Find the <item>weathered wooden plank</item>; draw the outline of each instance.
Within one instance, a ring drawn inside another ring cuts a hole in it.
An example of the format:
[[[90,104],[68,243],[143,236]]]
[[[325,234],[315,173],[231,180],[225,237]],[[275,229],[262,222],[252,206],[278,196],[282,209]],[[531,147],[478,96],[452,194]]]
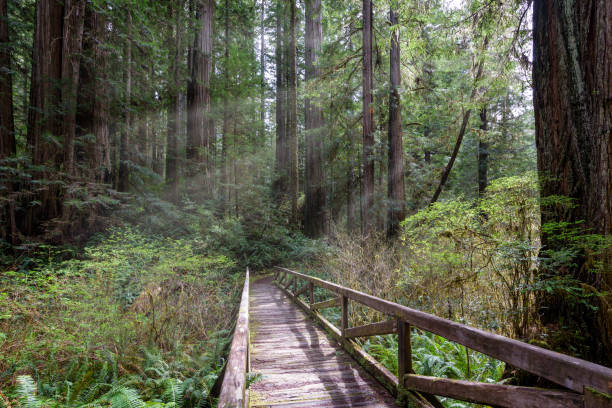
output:
[[[405,374],[411,373],[413,372],[412,363],[411,333],[410,325],[399,319],[397,320],[398,344],[398,378],[403,378]]]
[[[218,407],[223,408],[229,408],[246,407],[248,403],[248,394],[246,394],[246,374],[248,370],[249,358],[248,359],[249,345],[249,271],[247,267],[244,286],[235,330],[234,331],[232,343],[218,402]]]
[[[313,310],[322,309],[336,306],[340,303],[340,299],[341,298],[338,297],[324,301],[311,304],[310,308]]]
[[[515,407],[530,408],[554,407],[563,408],[576,408],[583,407],[583,395],[567,391],[551,390],[536,388],[474,382],[443,378],[422,376],[408,373],[404,378],[405,388],[475,403],[494,405],[494,406],[511,408]]]
[[[584,391],[584,408],[612,408],[612,395],[601,393],[587,387]]]
[[[397,396],[398,386],[398,378],[379,362],[376,360],[351,339],[347,339],[342,337],[340,329],[335,326],[316,311],[310,310],[309,306],[300,299],[295,299],[295,303],[303,310],[314,318],[326,331],[330,336],[340,343],[344,350],[345,350],[358,361],[361,366],[369,373],[390,393],[394,396]],[[442,408],[441,403],[434,399],[430,402],[427,395],[421,395],[420,393],[409,391],[408,398],[419,407],[424,408]],[[289,296],[289,293],[281,287],[278,287],[282,290]]]
[[[365,337],[377,335],[382,335],[387,334],[396,333],[396,324],[395,320],[389,320],[387,321],[379,322],[355,327],[347,328],[345,332],[345,338]]]
[[[585,387],[590,387],[605,393],[612,394],[612,369],[586,361],[495,334],[410,308],[323,280],[283,268],[276,268],[311,282],[318,286],[387,314],[400,318],[409,323],[424,330],[437,334],[443,337],[537,375],[577,392],[582,393]]]
[[[302,294],[307,292],[308,291],[310,287],[310,283],[306,283],[303,287],[295,292],[294,293],[294,294],[296,297]]]
[[[251,352],[251,370],[262,374],[261,379],[251,384],[249,391],[252,407],[292,407],[296,408],[317,407],[341,408],[346,407],[371,407],[390,408],[395,406],[393,397],[346,352],[345,352],[308,318],[300,309],[309,310],[308,306],[298,297],[293,298],[295,302],[291,302],[292,294],[288,291],[266,282],[264,278],[253,283],[252,288],[250,313],[252,321]],[[302,304],[298,309],[296,303]]]
[[[342,296],[341,299],[341,331],[342,337],[346,337],[346,331],[348,327],[348,299],[346,296]]]

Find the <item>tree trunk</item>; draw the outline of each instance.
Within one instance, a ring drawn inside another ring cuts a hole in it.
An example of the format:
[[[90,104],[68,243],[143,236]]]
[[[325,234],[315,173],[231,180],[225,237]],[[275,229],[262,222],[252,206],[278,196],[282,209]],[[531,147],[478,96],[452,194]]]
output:
[[[553,283],[559,279],[573,279],[572,287],[582,287],[582,292],[577,299],[562,289],[541,297],[541,320],[555,334],[551,339],[551,347],[606,365],[612,365],[612,315],[610,311],[612,283],[611,264],[612,253],[609,248],[601,248],[591,234],[596,234],[609,239],[612,228],[612,183],[610,177],[612,170],[612,69],[612,1],[570,0],[562,2],[550,0],[534,1],[533,25],[534,29],[534,63],[533,70],[536,141],[541,190],[541,197],[562,196],[572,198],[572,206],[543,200],[542,205],[542,244],[548,256],[557,251],[577,250],[576,257],[549,270],[544,262],[540,270],[542,278],[549,278]],[[559,223],[586,235],[573,244],[562,238],[568,231],[559,228]],[[550,225],[558,225],[556,229],[550,230]]]
[[[388,170],[388,199],[389,203],[387,232],[388,236],[395,236],[399,229],[399,224],[405,217],[406,212],[405,205],[405,200],[403,154],[402,132],[401,121],[401,109],[399,91],[401,85],[400,62],[399,29],[396,28],[392,34],[391,40],[390,61],[390,88],[389,111],[389,126],[388,150],[389,159]],[[392,8],[390,11],[390,21],[391,25],[397,25],[397,14]]]
[[[75,172],[74,165],[74,144],[76,132],[77,89],[78,89],[82,45],[85,11],[85,0],[64,0],[64,13],[61,68],[62,84],[62,105],[63,117],[64,155],[64,169],[67,174],[73,176]]]
[[[284,45],[284,32],[283,28],[284,12],[284,2],[278,0],[276,10],[276,34],[275,57],[276,81],[276,110],[275,114],[276,124],[275,169],[273,192],[275,201],[279,204],[286,191],[286,186],[285,182],[286,175],[283,173],[285,168],[284,159],[285,143],[287,131],[286,120],[286,97]]]
[[[167,118],[167,137],[166,141],[167,145],[166,164],[166,182],[169,187],[169,200],[174,203],[178,203],[179,199],[178,194],[178,128],[180,121],[179,115],[180,111],[179,76],[179,66],[182,53],[181,46],[181,26],[182,0],[174,7],[170,6],[175,19],[174,30],[174,38],[170,35],[169,43],[174,42],[174,55],[170,54],[170,75],[172,79],[168,87],[168,94],[169,98]]]
[[[260,101],[260,128],[259,143],[265,143],[265,119],[266,115],[265,108],[265,90],[266,86],[265,71],[266,73],[265,64],[265,0],[261,0],[261,4],[260,45],[260,62],[261,78]]]
[[[8,24],[7,5],[6,0],[0,0],[0,67],[3,67],[0,71],[0,159],[15,155],[16,153],[16,146],[14,128],[12,84],[11,61],[11,57]]]
[[[362,91],[363,115],[363,164],[362,187],[362,234],[365,238],[370,234],[375,218],[372,213],[372,208],[374,188],[374,144],[373,121],[372,91],[373,81],[372,58],[372,4],[371,0],[363,0],[363,6],[362,10],[363,18],[363,27],[362,31],[363,37],[362,45],[363,51]]]
[[[291,202],[291,220],[294,225],[298,223],[298,196],[299,192],[298,177],[298,146],[297,123],[297,78],[296,55],[297,50],[296,37],[296,7],[295,0],[290,0],[289,38],[288,66],[289,70],[288,81],[288,87],[287,106],[288,104],[287,126],[288,130],[287,139],[289,149],[288,154],[289,191]]]
[[[323,139],[324,127],[322,110],[318,98],[306,97],[305,102],[306,156],[306,177],[304,223],[305,233],[311,237],[319,237],[325,232],[325,196],[324,182],[325,178],[323,168]],[[322,33],[321,18],[321,0],[306,0],[305,41],[306,82],[316,81],[320,74],[318,58],[321,50]]]
[[[229,142],[230,110],[229,105],[230,80],[229,75],[229,1],[225,0],[225,15],[224,54],[224,82],[223,105],[222,145],[221,175],[222,191],[221,196],[225,202],[229,205],[230,201],[229,176],[228,161],[227,161]]]
[[[118,191],[125,192],[129,190],[129,174],[130,146],[130,133],[132,129],[131,112],[132,75],[132,46],[131,42],[132,16],[128,8],[127,15],[127,28],[128,32],[126,48],[126,70],[125,107],[125,128],[121,134],[120,139],[119,164],[118,184],[117,187]]]
[[[488,171],[489,143],[486,141],[488,128],[487,109],[484,105],[481,109],[480,114],[481,125],[480,127],[481,133],[478,146],[478,196],[482,198],[488,185],[488,177],[487,175]]]
[[[211,68],[214,0],[200,0],[196,13],[197,28],[192,51],[191,77],[190,122],[188,130],[187,159],[191,162],[192,172],[207,171],[207,150],[209,142],[207,121],[210,105],[210,78]],[[203,168],[199,165],[204,163]]]

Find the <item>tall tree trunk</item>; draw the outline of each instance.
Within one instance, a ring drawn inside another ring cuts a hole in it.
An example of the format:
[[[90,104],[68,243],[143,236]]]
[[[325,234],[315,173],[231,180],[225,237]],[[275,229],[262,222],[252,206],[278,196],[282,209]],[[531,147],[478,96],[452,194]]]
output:
[[[308,236],[315,237],[321,236],[325,230],[325,198],[323,160],[323,134],[324,130],[323,116],[319,98],[307,97],[305,101],[306,159],[306,177],[304,223],[305,232]],[[319,77],[320,73],[318,58],[321,50],[322,33],[321,18],[321,0],[306,0],[305,29],[305,43],[306,81],[311,83]]]
[[[374,188],[374,148],[373,117],[372,94],[373,78],[372,61],[372,4],[371,0],[363,0],[362,16],[363,20],[363,27],[362,31],[363,37],[362,43],[363,55],[362,86],[363,120],[363,164],[362,187],[362,235],[365,237],[369,235],[372,229],[375,218],[372,213],[372,209]]]
[[[488,123],[486,106],[482,106],[480,113],[481,127],[480,125],[481,134],[478,146],[478,193],[479,197],[483,197],[488,184],[488,168],[489,148],[489,144],[487,141]]]
[[[34,37],[32,63],[32,72],[30,84],[30,99],[28,115],[27,146],[33,164],[54,166],[63,155],[55,143],[50,143],[44,138],[44,134],[61,135],[61,121],[58,114],[57,104],[61,99],[60,88],[55,85],[61,82],[62,42],[57,40],[62,37],[63,15],[63,4],[58,0],[39,0],[36,4]],[[36,196],[41,205],[28,207],[23,230],[26,235],[31,235],[40,224],[40,220],[49,220],[58,216],[60,211],[58,196],[58,186],[50,185]],[[50,179],[53,175],[45,171],[35,173],[34,177]]]
[[[64,13],[61,68],[62,84],[62,107],[63,113],[64,159],[64,166],[65,172],[69,175],[74,175],[75,170],[74,167],[74,143],[76,135],[76,125],[77,93],[79,78],[85,11],[85,0],[64,0]]]
[[[298,177],[298,147],[297,124],[297,78],[296,55],[297,48],[296,39],[296,7],[295,0],[290,0],[289,39],[288,66],[289,70],[288,81],[288,92],[287,101],[288,109],[287,122],[288,159],[289,189],[291,204],[291,218],[294,225],[298,223],[298,196],[299,192]]]
[[[227,156],[228,158],[229,136],[230,117],[229,96],[230,89],[229,66],[229,1],[225,0],[225,13],[224,22],[225,26],[224,43],[224,82],[223,105],[222,145],[221,176],[221,181],[222,185],[221,189],[222,193],[221,196],[225,202],[229,205],[231,197],[230,196],[229,181],[230,183]]]
[[[405,218],[405,198],[404,177],[403,154],[402,132],[401,121],[401,109],[399,91],[401,85],[400,62],[399,29],[396,28],[392,34],[391,40],[390,61],[390,86],[388,140],[388,153],[389,157],[388,172],[388,199],[389,203],[387,233],[390,237],[397,234],[400,222]],[[390,23],[394,26],[398,24],[397,12],[390,8]]]
[[[9,39],[7,5],[5,0],[0,0],[0,160],[16,155],[16,146],[14,128],[12,84],[11,61],[10,43]],[[13,244],[17,244],[17,229],[15,217],[15,212],[14,197],[10,196],[14,186],[9,182],[3,186],[7,191],[3,193],[8,200],[5,206],[4,202],[0,207],[0,215],[3,221],[0,225],[0,238]],[[3,162],[2,166],[7,166]]]
[[[0,159],[16,154],[16,146],[14,130],[12,83],[11,62],[11,45],[9,39],[7,7],[6,0],[0,0],[0,68],[0,100]]]
[[[214,0],[199,0],[196,13],[197,28],[192,50],[191,77],[191,102],[189,118],[187,153],[187,158],[190,162],[193,172],[207,171],[207,152],[209,141],[207,119],[209,115],[210,101],[210,79],[212,56],[212,37],[214,10]],[[204,162],[204,167],[200,166]]]
[[[95,41],[93,41],[93,59],[95,67],[93,71],[95,74],[93,80],[93,105],[92,132],[95,137],[95,141],[94,154],[96,166],[94,170],[96,174],[95,179],[100,182],[104,181],[106,182],[110,181],[111,167],[111,148],[109,130],[109,97],[107,77],[108,57],[108,52],[104,46],[108,40],[108,35],[107,20],[104,15],[91,11],[92,16],[95,20],[93,24],[95,32]]]
[[[168,91],[169,100],[167,118],[167,137],[166,141],[167,145],[166,164],[166,182],[169,187],[169,198],[171,202],[178,204],[178,128],[180,121],[179,115],[180,111],[179,72],[180,59],[182,54],[181,45],[181,30],[182,0],[174,7],[170,3],[171,11],[174,15],[175,22],[174,27],[174,34],[169,41],[174,43],[174,53],[170,55],[170,74],[172,79],[169,84]]]
[[[534,2],[533,26],[534,30],[534,63],[533,70],[536,141],[542,197],[564,196],[572,199],[572,206],[542,200],[542,244],[549,255],[557,251],[578,250],[575,258],[549,269],[543,263],[540,275],[555,282],[559,279],[575,279],[571,286],[582,288],[582,295],[577,299],[567,291],[559,290],[550,295],[541,296],[541,321],[556,334],[551,338],[552,346],[560,350],[607,365],[612,365],[612,315],[610,311],[612,283],[612,253],[609,248],[600,248],[589,234],[597,234],[609,239],[612,232],[612,153],[612,1],[572,0],[565,1],[539,0]],[[568,231],[546,228],[561,223],[588,236],[582,239],[586,244],[576,246],[559,237]]]
[[[130,133],[132,130],[131,105],[132,89],[132,46],[131,41],[132,19],[131,11],[128,8],[127,15],[128,32],[126,48],[126,74],[125,103],[125,128],[121,134],[120,139],[119,162],[119,166],[118,183],[117,187],[118,191],[125,192],[129,190],[129,173],[130,147]]]
[[[209,198],[212,194],[213,176],[214,178],[211,157],[211,140],[212,136],[210,132],[211,128],[210,123],[212,119],[210,110],[211,98],[210,80],[212,71],[213,53],[213,46],[214,10],[215,0],[204,0],[203,4],[202,21],[202,71],[201,75],[203,87],[203,98],[202,102],[203,106],[203,139],[202,146],[204,154],[205,186],[205,190]]]
[[[276,84],[276,110],[275,114],[276,124],[275,165],[275,170],[273,188],[274,197],[276,202],[280,203],[282,196],[286,191],[284,170],[284,147],[287,133],[286,128],[286,99],[285,68],[284,35],[283,25],[284,17],[284,1],[277,1],[276,12],[276,33],[275,56]]]
[[[265,107],[265,96],[266,82],[265,75],[266,71],[265,64],[265,0],[261,0],[261,4],[260,41],[260,65],[261,77],[260,100],[260,128],[259,143],[265,143],[265,120],[266,116]]]

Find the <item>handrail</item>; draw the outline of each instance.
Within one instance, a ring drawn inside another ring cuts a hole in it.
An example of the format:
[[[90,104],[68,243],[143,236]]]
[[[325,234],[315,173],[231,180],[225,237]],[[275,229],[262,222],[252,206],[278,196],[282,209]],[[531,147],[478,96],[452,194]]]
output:
[[[239,311],[228,360],[227,362],[218,403],[218,408],[242,408],[248,406],[248,395],[246,383],[246,375],[249,370],[249,271],[247,266],[246,274]]]
[[[399,378],[403,380],[405,388],[410,389],[411,380],[405,375],[412,373],[409,338],[411,325],[436,334],[467,347],[554,382],[580,394],[591,393],[591,389],[603,393],[612,394],[612,369],[586,361],[488,332],[420,311],[355,290],[281,267],[275,267],[277,274],[293,275],[294,294],[298,285],[295,279],[299,278],[309,282],[309,286],[318,286],[339,295],[342,308],[342,320],[340,333],[343,339],[348,341],[347,334],[351,334],[346,315],[348,300],[352,300],[397,318],[397,326],[393,332],[388,328],[386,333],[397,332],[400,336]],[[372,331],[376,328],[372,326],[366,330],[363,325],[356,331]],[[465,383],[483,385],[488,384],[464,382],[455,387],[465,387]],[[427,377],[421,377],[419,382],[422,392],[422,385]],[[304,303],[285,288],[297,302]],[[310,306],[306,306],[314,315],[319,314]],[[575,400],[569,392],[566,400]],[[516,387],[506,386],[514,392]],[[546,397],[539,394],[538,401]],[[575,406],[568,403],[560,406]],[[314,300],[312,296],[309,303],[313,304]]]

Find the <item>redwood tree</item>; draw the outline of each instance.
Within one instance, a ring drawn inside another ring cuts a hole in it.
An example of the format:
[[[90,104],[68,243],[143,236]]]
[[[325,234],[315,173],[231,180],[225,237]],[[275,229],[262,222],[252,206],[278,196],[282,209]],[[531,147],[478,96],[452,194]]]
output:
[[[324,212],[326,195],[324,187],[323,156],[323,133],[324,129],[323,116],[318,98],[309,96],[305,100],[306,158],[306,169],[304,226],[306,234],[312,237],[318,237],[324,233],[326,221]],[[322,35],[321,16],[321,0],[306,0],[305,27],[305,43],[306,81],[310,84],[319,77],[320,72],[318,59],[321,48]]]
[[[12,84],[11,59],[8,24],[7,7],[6,0],[0,0],[0,68],[0,100],[0,159],[16,154],[16,147],[14,131]]]
[[[395,28],[392,33],[391,38],[390,61],[390,83],[388,141],[388,153],[389,157],[388,170],[388,219],[387,232],[389,236],[395,236],[399,228],[399,224],[405,217],[405,200],[404,177],[402,132],[401,121],[401,109],[399,91],[398,89],[401,83],[400,64],[399,29]],[[395,26],[398,22],[397,13],[391,7],[390,14],[390,23]]]
[[[612,231],[612,182],[610,176],[612,169],[612,42],[612,2],[595,0],[536,0],[534,4],[533,24],[534,28],[534,62],[533,69],[536,140],[541,189],[542,244],[547,256],[555,260],[555,254],[572,252],[576,255],[569,261],[557,260],[549,269],[544,262],[541,274],[554,289],[553,294],[541,297],[541,321],[559,335],[551,338],[554,347],[605,364],[612,364],[612,315],[610,311],[612,282],[610,249],[600,245],[592,234],[609,239]],[[569,231],[562,231],[569,226],[579,235],[574,246],[566,239]],[[564,284],[569,278],[571,286],[581,288],[581,296],[576,297]],[[572,199],[572,206],[558,201],[545,198],[563,196]]]
[[[362,92],[363,114],[363,163],[362,186],[362,235],[367,236],[370,232],[373,225],[372,208],[374,188],[374,138],[373,117],[372,94],[373,79],[372,60],[372,4],[371,0],[363,0],[362,14],[363,20],[362,39],[363,66],[362,67]]]

